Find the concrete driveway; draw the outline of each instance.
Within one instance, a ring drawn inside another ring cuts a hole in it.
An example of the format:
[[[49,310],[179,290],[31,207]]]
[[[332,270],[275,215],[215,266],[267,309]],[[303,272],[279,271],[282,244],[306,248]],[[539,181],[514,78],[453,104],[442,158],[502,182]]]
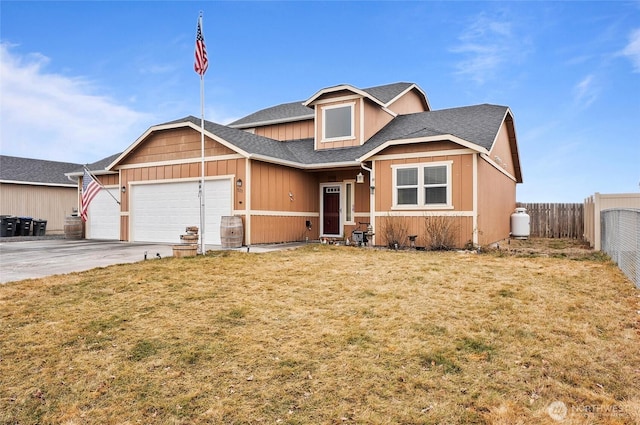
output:
[[[80,271],[117,264],[143,261],[146,252],[148,260],[154,259],[158,253],[162,257],[173,256],[172,244],[131,243],[115,241],[52,239],[44,240],[15,241],[6,242],[0,239],[0,283],[15,281],[32,278],[37,278]]]
[[[12,238],[0,238],[0,284],[15,281],[88,270],[93,268],[125,263],[132,263],[145,260],[145,253],[148,260],[154,260],[159,254],[162,258],[173,256],[173,244],[137,243],[114,241],[55,239],[29,240],[20,240]],[[243,252],[260,253],[297,248],[305,243],[282,243],[238,248],[233,250]],[[206,245],[206,251],[223,249],[218,245]]]

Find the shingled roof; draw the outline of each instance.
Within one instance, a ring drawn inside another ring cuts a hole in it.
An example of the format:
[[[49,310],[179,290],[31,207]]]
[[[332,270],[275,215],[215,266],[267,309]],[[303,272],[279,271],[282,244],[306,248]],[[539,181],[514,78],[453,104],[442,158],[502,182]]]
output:
[[[64,174],[83,166],[81,164],[43,160],[10,156],[0,155],[0,181],[4,183],[27,184],[54,186],[75,187],[76,185],[67,178]]]
[[[282,123],[314,118],[314,109],[303,105],[303,101],[294,102],[286,103],[263,109],[231,123],[228,127],[237,128],[244,128],[261,125]]]
[[[236,128],[248,128],[263,125],[290,122],[310,119],[314,119],[314,109],[303,104],[309,100],[286,103],[263,109],[244,117],[229,124],[229,127]],[[412,87],[418,87],[412,83],[401,82],[372,87],[360,90],[385,105],[393,100],[405,91]],[[319,93],[323,91],[330,91],[333,89],[351,88],[357,90],[356,88],[349,85],[344,84],[323,89]]]
[[[412,140],[421,138],[447,140],[452,136],[476,146],[479,151],[490,151],[509,108],[505,106],[484,104],[403,115],[397,117],[365,143],[360,146],[335,149],[314,149],[314,139],[306,139],[283,142],[211,122],[205,120],[205,131],[225,141],[247,156],[255,157],[274,162],[285,162],[305,168],[318,168],[330,165],[357,165],[359,159],[390,141]],[[159,127],[189,122],[195,127],[200,127],[200,119],[192,116],[159,125]]]

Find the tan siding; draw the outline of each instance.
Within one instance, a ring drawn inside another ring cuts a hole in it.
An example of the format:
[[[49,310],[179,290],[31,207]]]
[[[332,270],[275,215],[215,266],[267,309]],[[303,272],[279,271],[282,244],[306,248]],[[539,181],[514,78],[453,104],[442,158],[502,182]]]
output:
[[[462,155],[447,155],[439,156],[389,160],[376,160],[376,211],[390,211],[393,203],[393,184],[392,165],[397,165],[426,163],[442,161],[452,161],[452,202],[454,211],[470,211],[473,207],[473,185],[472,154],[466,154]]]
[[[516,205],[516,183],[484,160],[478,159],[478,241],[480,245],[487,245],[504,239],[509,237],[510,229],[510,217],[514,210]]]
[[[364,122],[365,128],[364,137],[365,141],[372,137],[392,120],[393,116],[387,112],[383,111],[379,106],[368,101],[364,103],[365,107],[365,112]]]
[[[400,226],[405,229],[407,236],[412,235],[417,235],[416,242],[416,247],[424,246],[427,239],[425,232],[425,216],[397,217],[384,216],[376,218],[376,245],[387,246],[389,242],[386,240],[384,230],[390,221],[394,221],[396,226]],[[468,242],[472,241],[473,233],[473,222],[472,217],[464,216],[454,216],[450,217],[446,217],[446,220],[452,220],[457,236],[455,243],[455,248],[463,248]],[[406,246],[410,246],[408,238],[405,242]]]
[[[422,96],[418,94],[415,90],[411,90],[393,103],[387,108],[400,115],[427,111],[428,109],[422,100]]]
[[[291,217],[283,216],[268,216],[252,215],[252,233],[251,238],[252,244],[289,242],[298,241],[312,240],[317,240],[319,237],[319,218],[310,216]],[[312,225],[311,230],[307,230],[306,223],[308,219]]]
[[[46,234],[63,233],[65,217],[72,214],[78,206],[78,192],[77,188],[22,185],[5,183],[0,183],[0,214],[28,217],[47,220]]]
[[[317,179],[313,174],[294,169],[257,161],[252,161],[252,186],[251,191],[252,195],[251,204],[251,210],[294,212],[301,212],[318,211],[318,186]],[[290,191],[293,196],[293,201],[289,196]]]
[[[181,128],[156,132],[148,136],[146,140],[131,153],[122,163],[121,165],[178,160],[178,159],[201,158],[201,137],[200,133],[191,128]],[[205,138],[205,156],[216,156],[235,153],[228,148],[208,138]]]
[[[433,142],[398,145],[389,147],[379,154],[380,155],[410,154],[424,152],[430,152],[446,150],[465,149],[454,142],[444,141],[435,141]]]
[[[305,139],[314,137],[314,124],[313,120],[305,120],[292,123],[286,123],[257,127],[254,132],[257,135],[283,141]]]
[[[490,153],[490,158],[499,165],[500,165],[509,173],[515,177],[515,168],[512,159],[509,137],[507,126],[503,123]]]

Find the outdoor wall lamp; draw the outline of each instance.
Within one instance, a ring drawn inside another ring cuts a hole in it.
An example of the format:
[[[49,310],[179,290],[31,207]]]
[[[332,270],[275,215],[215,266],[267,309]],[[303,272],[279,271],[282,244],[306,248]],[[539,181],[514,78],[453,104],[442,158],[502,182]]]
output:
[[[237,179],[236,184],[237,187],[240,188],[241,188],[243,184],[242,179]]]
[[[122,186],[121,188],[121,192],[124,193],[126,192],[126,186]]]
[[[362,173],[363,172],[359,172],[356,176],[356,182],[359,183],[363,183],[364,181],[364,177]]]
[[[375,192],[375,186],[370,186],[370,193],[372,196]]]

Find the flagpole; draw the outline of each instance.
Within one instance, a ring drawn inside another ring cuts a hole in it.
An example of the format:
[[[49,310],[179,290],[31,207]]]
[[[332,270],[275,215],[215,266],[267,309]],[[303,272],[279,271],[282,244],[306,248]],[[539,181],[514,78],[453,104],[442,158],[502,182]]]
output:
[[[205,178],[204,141],[204,75],[201,75],[200,82],[200,92],[201,114],[201,171],[200,194],[200,232],[201,252],[202,256],[206,254],[205,243]]]
[[[200,11],[197,28],[194,69],[200,76],[200,96],[201,118],[201,173],[199,194],[200,200],[200,254],[206,255],[205,240],[205,151],[204,122],[204,76],[208,66],[208,62],[202,29],[202,11]]]

